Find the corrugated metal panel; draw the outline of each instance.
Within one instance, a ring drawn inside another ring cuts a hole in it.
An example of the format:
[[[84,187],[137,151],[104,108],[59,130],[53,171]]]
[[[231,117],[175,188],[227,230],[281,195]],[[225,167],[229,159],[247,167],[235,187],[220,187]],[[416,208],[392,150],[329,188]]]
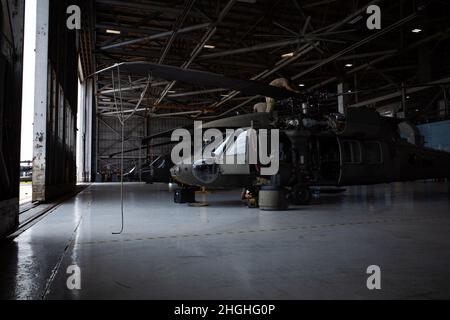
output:
[[[121,152],[121,125],[119,121],[116,117],[99,117],[98,126],[98,137],[97,135],[98,147],[97,160],[98,172],[101,173],[106,181],[110,181],[111,177],[116,177],[120,171],[120,162],[121,158],[120,154],[111,158],[110,155]],[[154,134],[167,131],[178,128],[191,125],[194,121],[187,119],[151,119],[147,120],[141,117],[133,117],[126,122],[125,127],[125,150],[139,148],[141,145],[141,139]],[[150,148],[149,150],[143,149],[125,154],[124,163],[124,171],[126,172],[148,159],[153,159],[163,154],[171,153],[172,145],[162,146],[163,147]],[[167,139],[155,139],[152,143],[157,143],[167,141]]]
[[[193,120],[185,119],[151,119],[149,122],[149,136],[161,132],[166,132],[166,131],[189,126],[193,124]],[[171,152],[173,145],[168,145],[166,146],[151,148],[149,151],[149,157],[154,158],[159,156],[163,154],[167,154]],[[157,143],[162,142],[168,140],[160,139],[155,139],[152,143]]]
[[[120,156],[110,157],[111,154],[121,152],[121,125],[117,117],[100,117],[98,124],[98,153],[97,158],[99,162],[98,165],[100,172],[120,172]],[[146,134],[146,124],[144,118],[134,117],[125,122],[125,141],[124,146],[125,150],[130,149],[139,148],[142,139]],[[139,151],[126,154],[124,167],[126,171],[130,169],[135,165],[139,163]]]

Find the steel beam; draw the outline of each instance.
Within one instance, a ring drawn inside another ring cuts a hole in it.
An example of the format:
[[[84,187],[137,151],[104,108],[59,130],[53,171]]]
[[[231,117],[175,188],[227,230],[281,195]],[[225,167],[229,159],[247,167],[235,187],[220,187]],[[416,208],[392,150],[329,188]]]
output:
[[[379,56],[389,55],[390,54],[394,54],[398,52],[398,50],[394,49],[390,50],[378,51],[358,54],[346,55],[335,60],[337,61],[341,61],[354,60],[368,58]],[[291,66],[296,67],[301,67],[310,65],[314,65],[322,61],[323,60],[309,60],[311,61],[306,61],[295,63]]]
[[[94,25],[96,29],[109,30],[111,29],[116,30],[127,33],[134,33],[148,35],[153,35],[158,33],[162,33],[168,30],[163,28],[157,27],[145,27],[145,28],[120,25],[118,24],[103,24],[99,23]]]
[[[243,48],[214,53],[203,55],[199,57],[199,60],[213,59],[215,58],[238,54],[266,50],[281,47],[298,44],[303,41],[299,39],[295,39],[293,40],[285,40],[266,43],[261,44],[245,48]]]
[[[372,35],[346,48],[326,59],[325,59],[312,67],[296,75],[291,78],[292,80],[296,80],[312,72],[329,63],[346,54],[347,53],[352,51],[380,37],[381,36],[398,28],[417,17],[417,13],[415,13],[389,26],[384,28]]]
[[[213,59],[215,58],[245,53],[265,50],[283,47],[291,45],[296,45],[304,43],[309,43],[314,40],[319,36],[331,35],[341,33],[343,32],[331,32],[329,33],[320,34],[314,33],[306,34],[300,38],[285,40],[271,42],[259,44],[254,46],[243,48],[214,53],[203,55],[199,57],[199,60]],[[322,39],[323,42],[328,40]],[[342,31],[345,32],[350,32],[348,31]]]
[[[202,30],[209,27],[211,25],[208,23],[203,23],[205,24],[201,24],[182,28],[177,31],[174,30],[163,32],[149,36],[137,39],[122,42],[101,47],[100,49],[104,51],[110,49],[126,46],[143,42],[155,40],[168,37],[172,37],[174,34],[178,34],[191,32],[195,31]]]
[[[251,79],[252,80],[260,80],[265,79],[283,68],[297,60],[314,49],[314,47],[308,44],[304,46],[294,54],[294,56],[290,58],[281,60],[274,68],[265,70]],[[227,97],[216,103],[212,105],[213,108],[217,108],[236,97],[241,92],[236,91],[232,91]],[[248,103],[252,101],[257,97],[252,97],[247,100]]]
[[[204,111],[196,110],[194,111],[189,111],[173,113],[164,114],[160,114],[152,113],[148,115],[148,117],[153,118],[158,118],[174,116],[187,115],[193,115],[202,113]],[[124,114],[128,113],[144,111],[148,110],[148,108],[138,108],[140,109],[132,110],[124,110],[123,112]],[[111,112],[103,113],[102,116],[117,116],[117,114],[122,114],[122,112],[120,111],[113,111],[115,112]]]
[[[373,60],[365,64],[353,68],[345,73],[344,76],[347,76],[366,69],[370,67],[386,60],[396,55],[416,48],[432,40],[439,38],[445,34],[441,32],[432,35],[419,41],[415,43],[403,50],[395,49],[390,52],[388,52],[384,55]],[[339,77],[335,76],[316,85],[308,88],[308,92],[312,92],[326,85],[330,84],[339,80]]]
[[[107,0],[94,0],[98,4],[103,4],[111,6],[115,6],[135,9],[144,11],[153,12],[160,12],[174,14],[179,14],[181,9],[176,8],[168,6],[162,6],[156,3],[147,1],[146,3],[131,1]],[[209,19],[207,16],[200,12],[194,11],[192,16],[196,18]]]
[[[315,43],[306,45],[295,52],[293,57],[279,61],[273,69],[266,70],[252,78],[251,80],[257,80],[266,78],[271,75],[288,65],[289,65],[296,61],[305,54],[306,54],[313,50],[320,43],[315,41]],[[342,20],[338,22],[323,28],[317,30],[314,32],[331,32],[335,31],[346,24],[357,16],[365,12],[368,5],[378,4],[382,0],[373,0],[366,5]],[[229,97],[225,98],[218,102],[212,105],[212,107],[217,108],[224,104],[226,102],[237,96],[240,92],[232,92]],[[254,101],[257,97],[252,97],[247,100],[241,104],[225,112],[222,116],[244,106],[248,103]]]
[[[351,107],[361,107],[392,99],[398,98],[402,97],[403,90],[400,90],[395,92],[382,96],[371,99],[355,104],[348,106]],[[438,86],[442,84],[442,83],[446,83],[450,82],[450,78],[445,78],[439,80],[428,83],[428,84],[410,88],[406,88],[405,90],[405,94],[411,94],[425,90],[431,88],[429,87]]]
[[[200,95],[207,94],[216,93],[220,93],[226,91],[226,89],[212,89],[210,90],[205,90],[186,92],[173,94],[169,94],[168,97],[170,98],[174,98],[183,97]]]
[[[229,0],[229,1],[220,13],[216,21],[209,24],[208,30],[193,51],[191,52],[190,57],[181,67],[183,69],[188,69],[189,67],[200,54],[207,43],[216,32],[218,26],[223,20],[238,0]],[[169,92],[175,85],[177,81],[173,81],[164,89],[159,99],[157,100],[156,105],[160,104],[164,99]]]
[[[166,44],[158,61],[159,65],[163,63],[171,48],[178,34],[180,29],[183,25],[192,8],[195,3],[196,0],[187,0],[186,3],[185,7],[181,15],[177,20],[174,25],[173,32]]]

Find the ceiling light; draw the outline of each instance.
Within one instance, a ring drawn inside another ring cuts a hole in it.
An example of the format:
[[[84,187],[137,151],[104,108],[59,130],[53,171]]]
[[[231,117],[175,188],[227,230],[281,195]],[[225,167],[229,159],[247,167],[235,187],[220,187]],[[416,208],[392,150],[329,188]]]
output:
[[[289,53],[284,54],[280,57],[285,58],[289,58],[294,56],[294,52],[291,52]]]
[[[351,63],[349,63],[344,66],[349,68],[354,66],[353,65],[352,63]]]
[[[217,48],[213,45],[204,45],[204,48],[209,49],[214,49]]]
[[[114,34],[119,35],[121,34],[121,31],[117,30],[108,29],[107,28],[106,33],[110,34]]]
[[[411,31],[414,33],[418,33],[422,32],[422,29],[416,28]]]
[[[299,84],[299,87],[305,87],[305,84]]]

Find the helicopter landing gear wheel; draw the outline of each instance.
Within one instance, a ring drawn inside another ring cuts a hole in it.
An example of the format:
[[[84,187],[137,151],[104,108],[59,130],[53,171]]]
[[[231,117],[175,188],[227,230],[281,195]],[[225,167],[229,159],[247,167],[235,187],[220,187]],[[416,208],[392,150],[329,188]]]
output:
[[[196,203],[195,196],[196,189],[192,188],[186,188],[182,187],[184,188],[179,188],[175,190],[174,195],[174,203],[179,204],[192,203]]]
[[[293,188],[291,196],[292,204],[295,205],[309,205],[311,202],[313,197],[311,191],[308,186],[298,185]]]
[[[259,190],[257,187],[251,187],[243,190],[241,197],[244,202],[247,206],[247,207],[251,209],[258,208],[258,204]]]

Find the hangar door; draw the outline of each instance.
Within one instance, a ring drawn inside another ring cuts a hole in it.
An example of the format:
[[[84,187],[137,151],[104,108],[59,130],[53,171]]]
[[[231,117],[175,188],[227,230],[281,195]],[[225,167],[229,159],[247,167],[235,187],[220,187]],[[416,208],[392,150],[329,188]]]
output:
[[[25,0],[1,0],[0,5],[0,122],[0,238],[14,231],[18,224],[19,206],[20,147],[21,124],[22,71],[23,37],[24,9]]]

